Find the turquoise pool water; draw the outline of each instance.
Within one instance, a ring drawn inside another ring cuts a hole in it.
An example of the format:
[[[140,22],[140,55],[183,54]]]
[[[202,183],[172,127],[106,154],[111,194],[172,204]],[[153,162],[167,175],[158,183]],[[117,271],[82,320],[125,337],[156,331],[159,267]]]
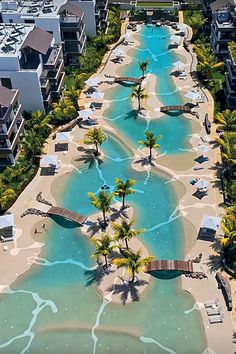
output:
[[[204,350],[206,344],[199,313],[192,309],[194,302],[191,296],[181,291],[179,278],[165,279],[153,278],[149,290],[138,301],[126,306],[104,302],[94,282],[94,260],[90,258],[93,248],[89,240],[80,234],[80,230],[70,223],[56,219],[47,235],[43,258],[38,260],[30,273],[26,274],[10,288],[7,294],[1,297],[0,308],[1,333],[0,338],[0,353],[71,353],[83,354],[92,353],[100,354],[107,353],[160,353],[199,354]],[[89,191],[98,192],[103,183],[113,186],[115,177],[136,179],[136,194],[129,198],[129,202],[134,206],[137,225],[147,229],[142,238],[152,254],[159,258],[183,258],[183,246],[184,242],[181,221],[175,209],[178,203],[173,189],[166,179],[154,173],[136,173],[130,167],[132,158],[122,145],[110,135],[103,148],[105,158],[102,164],[90,167],[85,163],[80,173],[72,173],[61,199],[61,205],[79,211],[82,215],[95,212],[87,197]],[[157,28],[152,31],[150,27],[142,27],[140,49],[134,52],[134,60],[124,73],[138,76],[137,59],[153,56],[149,68],[159,79],[158,94],[173,92],[175,88],[169,74],[171,63],[178,58],[173,52],[167,51],[169,36],[167,29]],[[191,132],[188,122],[181,116],[174,118],[168,116],[152,124],[151,129],[163,135],[162,150],[172,154],[179,153],[187,144],[186,135]],[[125,119],[132,109],[129,100],[123,100],[122,104],[115,102],[105,114],[112,122],[135,147],[142,137],[147,126],[143,118]],[[175,104],[181,102],[181,98],[177,92],[170,95],[160,96],[163,103]],[[132,89],[119,87],[113,90],[112,97],[118,99],[127,97]]]

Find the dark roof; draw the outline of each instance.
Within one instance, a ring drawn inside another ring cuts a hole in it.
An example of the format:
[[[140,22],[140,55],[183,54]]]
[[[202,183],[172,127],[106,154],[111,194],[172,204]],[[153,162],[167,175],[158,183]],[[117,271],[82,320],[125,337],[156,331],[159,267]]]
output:
[[[84,13],[77,4],[75,4],[69,1],[68,1],[63,5],[61,6],[58,12],[60,14],[65,11],[74,15],[77,17],[82,18]]]
[[[42,54],[46,54],[51,43],[53,38],[53,35],[39,28],[34,28],[28,35],[22,45],[21,48],[22,49],[29,47],[37,51]]]
[[[0,106],[8,107],[10,106],[15,95],[16,95],[16,91],[12,90],[9,89],[3,86],[0,86]]]

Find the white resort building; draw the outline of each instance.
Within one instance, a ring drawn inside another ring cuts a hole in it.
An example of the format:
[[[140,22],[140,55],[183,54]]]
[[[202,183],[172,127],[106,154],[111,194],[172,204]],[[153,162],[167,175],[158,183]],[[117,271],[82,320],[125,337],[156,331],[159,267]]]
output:
[[[0,86],[0,166],[4,166],[11,165],[15,163],[15,158],[17,151],[17,144],[19,140],[20,135],[23,129],[24,121],[22,117],[22,107],[19,101],[19,90],[10,90],[4,87],[5,86]]]
[[[20,101],[25,111],[32,111],[39,110],[46,111],[53,100],[59,98],[62,88],[64,76],[64,67],[62,49],[61,44],[55,45],[53,35],[31,25],[21,24],[0,24],[0,84],[10,89],[19,89]]]

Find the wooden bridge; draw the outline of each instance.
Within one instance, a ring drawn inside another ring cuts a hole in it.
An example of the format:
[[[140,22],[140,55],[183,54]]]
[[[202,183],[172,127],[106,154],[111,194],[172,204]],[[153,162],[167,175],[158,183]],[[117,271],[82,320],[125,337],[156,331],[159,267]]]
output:
[[[62,217],[79,224],[81,225],[87,218],[81,215],[80,214],[65,208],[58,207],[54,206],[51,206],[49,210],[48,209],[47,214],[52,215],[54,215]]]
[[[193,261],[189,260],[188,261],[176,260],[157,260],[153,261],[150,261],[148,265],[146,266],[145,271],[145,272],[160,271],[164,270],[173,271],[178,271],[187,272],[191,273],[194,272],[194,265]]]
[[[180,111],[188,113],[191,113],[191,107],[187,105],[175,105],[171,106],[164,106],[160,107],[160,112],[176,111]]]
[[[116,77],[114,80],[115,83],[123,82],[127,82],[134,83],[141,85],[142,81],[142,78],[125,77]]]

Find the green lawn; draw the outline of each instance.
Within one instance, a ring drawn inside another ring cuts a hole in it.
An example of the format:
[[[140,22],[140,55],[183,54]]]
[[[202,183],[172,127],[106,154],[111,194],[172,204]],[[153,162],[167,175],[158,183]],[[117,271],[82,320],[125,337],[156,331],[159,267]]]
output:
[[[148,2],[140,1],[142,2],[137,2],[137,6],[144,7],[158,7],[163,8],[172,6],[172,2],[157,2],[159,3],[153,2]]]
[[[64,81],[64,85],[66,85],[66,88],[72,88],[70,87],[75,86],[75,77],[72,75],[66,75]]]

